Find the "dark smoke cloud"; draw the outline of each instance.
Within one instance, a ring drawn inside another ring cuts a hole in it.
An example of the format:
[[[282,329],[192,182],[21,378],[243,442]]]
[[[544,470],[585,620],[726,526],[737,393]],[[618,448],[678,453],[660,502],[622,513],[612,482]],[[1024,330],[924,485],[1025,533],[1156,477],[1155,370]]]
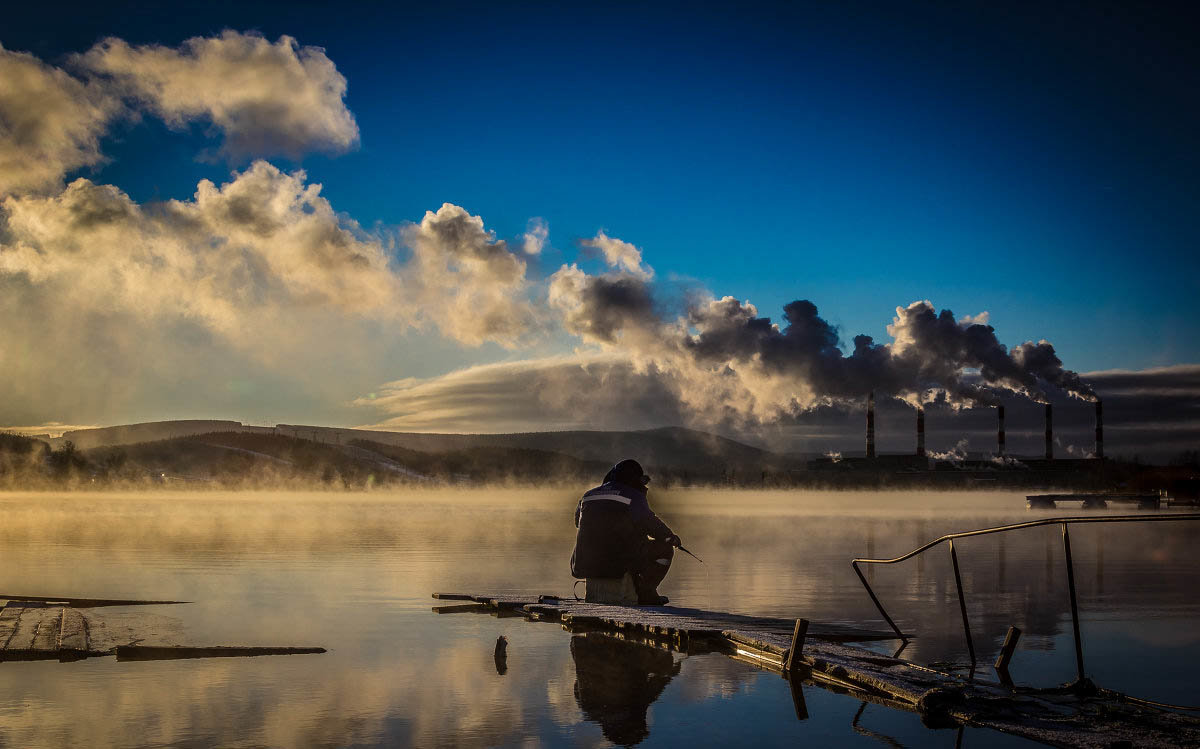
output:
[[[549,294],[551,304],[563,314],[563,324],[567,331],[586,340],[607,344],[616,343],[620,333],[634,330],[640,327],[656,327],[658,319],[650,285],[644,278],[629,273],[591,276],[573,266],[565,267],[552,276]]]
[[[1039,402],[1045,402],[1047,385],[1084,400],[1095,400],[1094,392],[1073,372],[1064,369],[1052,345],[1047,341],[1022,343],[1009,351],[997,338],[993,327],[981,322],[956,320],[950,309],[935,313],[933,305],[925,300],[897,310],[897,316],[888,330],[896,342],[892,345],[893,365],[898,373],[901,392],[911,392],[930,387],[946,389],[957,401],[993,403],[996,389],[1021,393]],[[966,382],[963,376],[965,369],[977,369],[984,388],[978,388]]]
[[[647,274],[617,271],[593,277],[572,266],[561,269],[551,281],[551,304],[563,311],[566,329],[588,341],[623,350],[636,361],[653,362],[695,386],[721,397],[707,407],[733,408],[761,419],[826,403],[860,399],[869,391],[918,403],[944,403],[956,406],[997,404],[1000,393],[1016,393],[1042,403],[1057,391],[1090,402],[1095,392],[1075,373],[1065,369],[1049,341],[1029,342],[1007,349],[983,316],[958,320],[950,310],[937,311],[929,301],[919,301],[898,309],[888,330],[892,343],[876,343],[869,335],[856,336],[850,354],[844,354],[837,329],[823,318],[812,301],[798,299],[785,306],[782,326],[759,314],[755,305],[732,298],[693,297],[674,321],[662,312]]]

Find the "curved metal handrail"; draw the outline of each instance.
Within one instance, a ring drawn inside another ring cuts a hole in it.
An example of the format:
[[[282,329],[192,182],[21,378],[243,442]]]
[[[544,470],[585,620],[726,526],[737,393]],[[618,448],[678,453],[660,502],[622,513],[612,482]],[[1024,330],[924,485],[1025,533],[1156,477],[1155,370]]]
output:
[[[1084,679],[1084,672],[1079,629],[1079,622],[1068,526],[1074,524],[1120,522],[1160,522],[1167,521],[1200,520],[1200,513],[1171,513],[1162,515],[1122,515],[1057,517],[948,534],[944,535],[901,556],[889,559],[854,558],[851,564],[875,606],[896,634],[906,643],[909,638],[899,628],[887,612],[859,568],[859,564],[894,564],[908,560],[944,542],[948,542],[950,551],[967,645],[973,667],[976,660],[969,624],[954,540],[963,538],[1051,525],[1061,525],[1063,533],[1078,673],[1080,679]]]

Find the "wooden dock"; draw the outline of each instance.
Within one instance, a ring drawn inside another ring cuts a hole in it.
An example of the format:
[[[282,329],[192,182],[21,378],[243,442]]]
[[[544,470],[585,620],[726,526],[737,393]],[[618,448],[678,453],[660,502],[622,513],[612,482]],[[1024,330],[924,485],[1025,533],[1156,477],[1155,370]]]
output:
[[[437,613],[462,613],[470,611],[559,623],[569,631],[598,631],[687,653],[719,652],[783,676],[792,683],[794,699],[802,682],[849,694],[864,700],[919,713],[927,724],[947,727],[967,725],[990,728],[1055,746],[1072,747],[1153,746],[1200,746],[1200,718],[1153,708],[1118,693],[1086,683],[1048,689],[1011,687],[973,675],[964,677],[905,661],[896,655],[884,655],[850,643],[897,638],[894,633],[841,622],[825,623],[757,617],[673,606],[627,606],[599,604],[545,595],[432,594],[434,598],[455,603],[432,607]],[[804,720],[808,715],[800,695],[796,703],[796,715]]]
[[[1140,509],[1161,509],[1164,505],[1164,499],[1159,493],[1069,493],[1059,494],[1026,495],[1027,507],[1031,509],[1055,509],[1061,502],[1080,502],[1082,509],[1107,509],[1110,504],[1133,505]]]
[[[286,647],[198,646],[177,644],[177,623],[169,618],[147,612],[102,614],[92,609],[105,607],[177,604],[182,602],[102,599],[81,599],[29,596],[10,599],[0,599],[0,661],[56,660],[65,662],[100,656],[116,656],[118,660],[151,660],[189,658],[271,655],[326,652],[322,647]]]

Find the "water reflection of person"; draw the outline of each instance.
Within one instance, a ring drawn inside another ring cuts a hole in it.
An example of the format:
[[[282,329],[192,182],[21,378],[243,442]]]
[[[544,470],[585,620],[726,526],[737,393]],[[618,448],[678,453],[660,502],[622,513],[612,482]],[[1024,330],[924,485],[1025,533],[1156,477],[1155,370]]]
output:
[[[648,708],[661,694],[665,687],[681,668],[669,652],[645,645],[623,641],[597,633],[572,636],[570,647],[576,670],[575,698],[586,719],[600,725],[604,737],[616,744],[632,747],[647,738],[649,731],[646,719]]]

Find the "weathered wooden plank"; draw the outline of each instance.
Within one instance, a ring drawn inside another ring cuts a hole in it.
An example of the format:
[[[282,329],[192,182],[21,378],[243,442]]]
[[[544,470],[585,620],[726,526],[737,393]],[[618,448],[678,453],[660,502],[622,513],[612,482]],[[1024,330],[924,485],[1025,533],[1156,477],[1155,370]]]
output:
[[[71,608],[63,608],[61,616],[57,645],[57,649],[61,651],[73,651],[84,652],[89,650],[87,631],[87,626],[84,615],[78,610]]]
[[[789,646],[796,619],[760,617],[672,606],[640,606],[590,603],[574,599],[554,599],[547,596],[539,596],[540,611],[544,614],[550,609],[561,611],[575,621],[582,623],[596,619],[618,626],[617,622],[630,622],[630,626],[650,626],[717,631],[728,629],[762,634],[768,633],[784,647]],[[897,639],[893,632],[839,622],[813,622],[808,631],[808,638],[839,642],[846,642]],[[491,605],[495,602],[506,607],[515,607],[523,601],[522,607],[534,605],[533,596],[497,596],[475,595],[470,598]]]
[[[4,609],[0,609],[0,651],[6,650],[14,635],[21,616],[24,612],[23,608],[6,606]]]
[[[7,599],[13,602],[54,604],[70,606],[74,608],[85,608],[111,606],[153,605],[177,604],[190,603],[185,601],[161,600],[77,598],[65,597],[23,596],[0,594],[0,599]]]
[[[758,637],[736,630],[724,630],[721,634],[734,643],[751,647],[770,655],[782,658],[786,656],[788,648],[777,642],[770,642],[759,633]]]
[[[0,614],[0,618],[7,619],[11,616],[12,628],[5,639],[3,652],[15,652],[39,650],[46,651],[56,650],[57,637],[61,618],[61,608],[49,607],[42,605],[17,607],[9,604]]]
[[[45,609],[47,613],[38,624],[34,632],[31,650],[50,652],[58,652],[58,642],[64,608],[53,608]]]

